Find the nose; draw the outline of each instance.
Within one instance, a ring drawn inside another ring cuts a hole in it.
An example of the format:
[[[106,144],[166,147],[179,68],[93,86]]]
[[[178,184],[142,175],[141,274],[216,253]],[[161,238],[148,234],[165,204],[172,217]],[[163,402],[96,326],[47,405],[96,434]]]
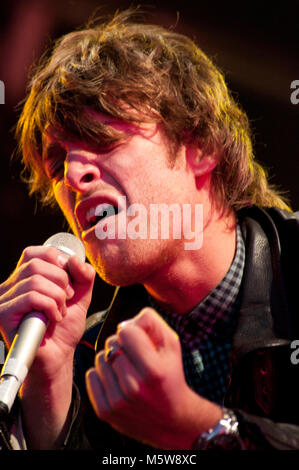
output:
[[[92,187],[101,177],[101,172],[94,159],[92,156],[74,152],[72,152],[67,155],[65,162],[64,177],[65,184],[73,190],[73,191],[81,193],[88,192]]]

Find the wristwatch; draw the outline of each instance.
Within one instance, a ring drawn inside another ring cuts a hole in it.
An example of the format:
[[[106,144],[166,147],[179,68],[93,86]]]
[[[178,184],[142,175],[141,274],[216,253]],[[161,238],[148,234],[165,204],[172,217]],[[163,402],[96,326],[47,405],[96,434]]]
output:
[[[193,450],[244,450],[244,445],[238,431],[239,424],[237,417],[233,411],[223,407],[222,409],[223,413],[222,417],[216,425],[216,426],[201,434],[197,437],[192,447]]]

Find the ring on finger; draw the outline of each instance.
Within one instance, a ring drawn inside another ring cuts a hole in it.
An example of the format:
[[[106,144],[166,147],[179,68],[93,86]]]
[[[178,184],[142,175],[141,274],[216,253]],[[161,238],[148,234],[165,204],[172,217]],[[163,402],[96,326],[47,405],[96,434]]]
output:
[[[124,352],[122,348],[118,346],[110,346],[105,352],[105,361],[111,364],[115,361],[115,359],[123,354],[124,354]]]

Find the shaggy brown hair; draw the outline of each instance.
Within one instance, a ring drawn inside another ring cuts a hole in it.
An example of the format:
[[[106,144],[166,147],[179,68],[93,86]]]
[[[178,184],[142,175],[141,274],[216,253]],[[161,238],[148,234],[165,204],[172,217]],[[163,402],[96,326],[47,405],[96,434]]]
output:
[[[219,162],[212,174],[212,189],[223,207],[237,209],[250,205],[273,206],[288,209],[286,202],[268,183],[265,171],[254,159],[248,119],[229,93],[222,74],[205,54],[188,37],[155,25],[149,25],[132,19],[132,11],[117,13],[111,20],[67,34],[57,41],[50,57],[44,57],[31,78],[28,96],[18,123],[16,132],[25,167],[30,173],[31,194],[36,191],[41,193],[44,203],[53,201],[51,185],[42,165],[42,135],[49,124],[58,132],[82,139],[90,143],[101,142],[108,143],[121,138],[118,132],[92,119],[92,114],[85,114],[86,108],[107,113],[113,116],[130,121],[135,119],[129,109],[137,109],[141,120],[153,120],[162,124],[168,138],[177,144],[193,142],[207,152],[215,152],[219,157]]]

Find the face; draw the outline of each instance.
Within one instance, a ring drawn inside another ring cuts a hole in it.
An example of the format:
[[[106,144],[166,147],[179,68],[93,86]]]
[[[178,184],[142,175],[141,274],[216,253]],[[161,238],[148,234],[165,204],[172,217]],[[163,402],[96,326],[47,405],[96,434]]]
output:
[[[170,148],[164,134],[157,124],[147,123],[140,127],[97,113],[96,118],[125,133],[126,137],[110,147],[102,148],[100,142],[97,148],[92,148],[80,141],[61,141],[48,131],[44,136],[44,162],[47,173],[51,181],[55,197],[74,233],[84,241],[88,258],[104,281],[117,285],[127,285],[135,283],[143,283],[160,270],[164,270],[175,259],[182,248],[183,240],[170,237],[166,239],[151,237],[149,232],[141,238],[129,236],[119,236],[118,226],[127,229],[139,212],[129,212],[137,204],[143,208],[143,215],[149,216],[151,205],[162,204],[182,204],[192,202],[192,194],[196,192],[196,186],[193,174],[186,163],[184,146],[178,149],[174,165],[170,163]],[[111,233],[105,238],[99,237],[99,233]],[[108,217],[99,218],[106,213]]]

